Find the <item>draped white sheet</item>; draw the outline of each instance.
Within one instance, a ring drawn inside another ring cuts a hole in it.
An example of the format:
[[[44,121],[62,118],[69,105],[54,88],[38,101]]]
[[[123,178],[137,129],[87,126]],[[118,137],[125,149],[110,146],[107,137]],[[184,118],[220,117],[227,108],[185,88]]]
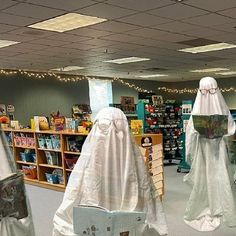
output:
[[[122,111],[116,108],[105,108],[100,111],[95,120],[95,124],[84,143],[80,157],[71,174],[62,203],[54,216],[54,223],[53,236],[74,236],[73,229],[73,218],[72,220],[73,207],[79,204],[83,205],[98,206],[103,207],[109,210],[134,211],[143,211],[147,213],[147,217],[146,224],[139,229],[139,235],[144,235],[148,236],[155,235],[167,235],[167,227],[161,202],[151,179],[149,175],[138,147],[134,142],[134,140],[130,133],[127,120]]]
[[[0,235],[3,236],[33,236],[35,235],[34,231],[34,227],[32,218],[30,206],[29,202],[27,202],[28,211],[28,215],[27,217],[22,219],[18,219],[11,217],[6,217],[1,220],[0,221]],[[17,172],[13,156],[10,152],[9,148],[6,144],[6,141],[4,135],[0,129],[0,180],[4,180],[7,177]]]
[[[215,94],[208,93],[203,96],[199,90],[192,111],[192,115],[211,115],[215,114],[224,115],[228,115],[228,134],[222,137],[213,139],[208,139],[201,136],[199,134],[194,128],[192,118],[191,116],[186,131],[186,154],[187,160],[191,165],[190,173],[185,176],[184,180],[190,183],[193,188],[189,199],[184,217],[185,222],[196,230],[203,231],[211,231],[219,227],[221,218],[222,218],[228,226],[236,226],[236,191],[235,186],[233,183],[233,171],[228,152],[228,145],[229,137],[235,133],[235,124],[222,95],[219,89],[217,89]],[[200,80],[199,89],[209,89],[218,87],[216,80],[210,77],[205,77]]]

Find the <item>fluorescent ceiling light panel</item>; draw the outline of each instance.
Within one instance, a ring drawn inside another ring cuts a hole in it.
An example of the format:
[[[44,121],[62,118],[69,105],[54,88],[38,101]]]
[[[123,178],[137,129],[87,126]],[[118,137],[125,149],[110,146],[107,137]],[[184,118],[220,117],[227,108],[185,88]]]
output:
[[[203,46],[200,46],[188,48],[178,50],[178,51],[192,53],[202,53],[206,52],[215,51],[226,49],[235,48],[236,46],[235,44],[221,43],[217,43],[215,44],[211,44]]]
[[[131,63],[143,61],[147,61],[151,59],[147,58],[133,57],[129,57],[127,58],[123,58],[111,60],[105,61],[103,62],[112,63],[120,64]]]
[[[165,74],[153,74],[149,75],[141,75],[136,77],[145,78],[149,78],[162,77],[169,76]]]
[[[236,71],[230,71],[226,72],[222,72],[216,73],[214,74],[223,75],[235,75],[236,73]]]
[[[6,47],[16,44],[20,43],[21,42],[12,41],[4,40],[0,40],[0,48]]]
[[[204,69],[200,69],[194,70],[190,70],[190,72],[201,73],[210,72],[225,71],[230,70],[227,68],[208,68]]]
[[[66,72],[64,71],[71,71],[84,69],[86,67],[72,66],[66,66],[66,67],[51,69],[53,70]]]
[[[28,26],[28,27],[33,28],[51,31],[62,32],[63,32],[83,27],[92,25],[106,21],[108,20],[106,19],[84,15],[76,13],[70,13],[63,15],[44,21]]]

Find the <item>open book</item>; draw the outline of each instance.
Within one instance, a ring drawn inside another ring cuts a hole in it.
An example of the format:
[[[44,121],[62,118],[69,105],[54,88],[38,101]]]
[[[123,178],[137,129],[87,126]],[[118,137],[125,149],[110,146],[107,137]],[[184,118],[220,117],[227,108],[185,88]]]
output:
[[[226,115],[208,115],[210,116],[202,115],[192,115],[194,127],[194,129],[198,131],[200,135],[202,135],[207,138],[211,139],[219,137],[223,137],[222,136],[227,134],[228,132],[228,116]]]
[[[135,229],[138,224],[144,224],[146,217],[146,213],[142,212],[115,211],[109,211],[104,208],[93,206],[88,206],[80,205],[73,208],[73,221],[74,233],[81,235],[85,235],[108,236],[135,236]]]
[[[22,174],[14,174],[4,179],[0,180],[0,220],[5,217],[13,217],[19,219],[20,219],[24,218],[28,216],[27,203],[26,205],[25,189],[24,185],[23,176]]]

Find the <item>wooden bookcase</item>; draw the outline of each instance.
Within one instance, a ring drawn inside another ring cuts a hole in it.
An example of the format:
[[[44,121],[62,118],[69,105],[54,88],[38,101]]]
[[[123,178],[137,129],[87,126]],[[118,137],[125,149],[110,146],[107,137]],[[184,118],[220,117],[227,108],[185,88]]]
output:
[[[64,191],[70,174],[72,170],[72,163],[69,169],[67,164],[67,160],[69,159],[74,161],[79,158],[80,153],[81,149],[77,150],[83,146],[77,147],[76,146],[76,150],[70,150],[68,144],[68,140],[73,138],[78,139],[83,143],[87,135],[88,134],[72,133],[64,131],[59,132],[55,131],[35,131],[28,129],[15,130],[9,129],[4,129],[4,131],[7,136],[7,140],[15,158],[18,167],[20,170],[24,166],[35,167],[37,171],[37,175],[35,179],[25,177],[25,183],[60,191]],[[41,139],[51,140],[52,136],[57,137],[58,142],[57,144],[57,148],[46,145],[42,147],[39,141]],[[51,175],[54,170],[60,173],[60,179],[59,183],[52,183],[47,181],[46,173]],[[28,161],[22,160],[21,156],[26,150],[35,156],[35,161]],[[54,158],[48,158],[47,154],[50,157],[54,157],[55,162],[52,163],[47,160],[51,160]]]
[[[9,145],[13,152],[18,167],[20,170],[24,166],[28,166],[35,167],[37,171],[37,175],[35,179],[25,178],[26,183],[42,187],[60,191],[64,191],[66,187],[70,174],[73,168],[69,168],[67,163],[68,159],[79,158],[82,145],[88,134],[72,133],[63,131],[59,132],[53,131],[41,131],[37,132],[29,129],[14,130],[8,129],[4,129]],[[144,152],[145,161],[153,178],[154,183],[161,198],[164,194],[164,181],[163,158],[163,138],[161,134],[144,134],[142,135],[135,135],[135,140]],[[59,184],[51,183],[47,181],[46,174],[51,174],[55,169],[63,175]],[[52,146],[44,146],[40,145],[40,138],[48,139],[53,136],[58,138],[58,144],[56,149]],[[35,161],[23,161],[20,154],[27,150],[35,154]],[[48,163],[48,159],[45,153],[53,153],[57,158],[55,163]],[[152,144],[148,146],[142,145],[143,140],[147,137],[151,139]],[[77,146],[73,146],[73,140],[77,140],[81,145]],[[18,136],[23,136],[23,140],[16,140]],[[149,160],[150,155],[152,155],[152,161]],[[26,136],[29,140],[28,141],[24,139]],[[152,147],[152,154],[150,151],[150,147]],[[151,167],[149,165],[151,161]]]
[[[156,188],[161,199],[163,198],[164,192],[164,174],[163,161],[164,157],[163,152],[163,135],[161,134],[144,134],[140,135],[135,135],[135,140],[139,147],[145,159],[145,162],[149,170],[150,175],[152,176],[153,182]]]

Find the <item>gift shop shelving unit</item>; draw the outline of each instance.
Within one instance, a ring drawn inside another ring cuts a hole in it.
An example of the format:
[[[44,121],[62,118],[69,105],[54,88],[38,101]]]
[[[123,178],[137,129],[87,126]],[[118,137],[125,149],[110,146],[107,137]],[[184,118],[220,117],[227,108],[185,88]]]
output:
[[[135,140],[140,149],[141,152],[144,158],[144,160],[146,164],[150,175],[152,176],[153,182],[161,199],[163,198],[164,194],[164,178],[163,157],[163,138],[162,134],[144,134],[140,135],[135,135]]]
[[[150,103],[140,100],[137,105],[138,119],[143,120],[144,128],[144,133],[155,134],[161,133],[163,136],[163,144],[164,160],[170,163],[174,160],[181,160],[182,158],[183,140],[181,139],[182,131],[182,127],[181,108],[179,105],[174,103],[154,105]]]
[[[14,130],[8,129],[4,129],[10,149],[11,148],[17,164],[18,168],[25,173],[25,183],[31,184],[55,190],[64,191],[68,181],[71,172],[75,164],[79,159],[82,146],[87,134],[74,133],[62,131],[60,132],[48,130],[49,131],[41,131],[37,132],[29,129]]]

